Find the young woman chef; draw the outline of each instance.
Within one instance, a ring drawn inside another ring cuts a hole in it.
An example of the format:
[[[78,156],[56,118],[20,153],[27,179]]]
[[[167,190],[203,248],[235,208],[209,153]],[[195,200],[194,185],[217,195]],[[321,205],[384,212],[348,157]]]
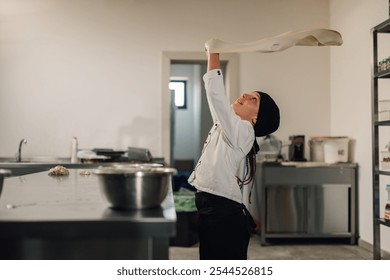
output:
[[[208,101],[214,124],[210,131],[199,160],[188,181],[192,185],[197,189],[196,198],[196,205],[199,215],[199,246],[200,259],[247,259],[247,251],[250,235],[254,225],[252,218],[242,202],[242,187],[254,181],[256,163],[255,158],[258,148],[255,136],[264,136],[276,131],[279,126],[279,109],[275,102],[268,94],[261,92],[244,93],[230,106],[225,91],[222,72],[220,66],[219,53],[207,53],[208,63],[208,72],[203,76]]]

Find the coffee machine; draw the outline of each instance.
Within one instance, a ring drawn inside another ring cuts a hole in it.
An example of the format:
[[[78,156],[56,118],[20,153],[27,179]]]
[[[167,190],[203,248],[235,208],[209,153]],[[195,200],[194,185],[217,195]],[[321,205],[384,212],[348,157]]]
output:
[[[290,142],[289,151],[289,160],[292,161],[306,161],[305,157],[305,148],[304,150],[305,144],[305,136],[303,135],[294,135],[289,137]]]

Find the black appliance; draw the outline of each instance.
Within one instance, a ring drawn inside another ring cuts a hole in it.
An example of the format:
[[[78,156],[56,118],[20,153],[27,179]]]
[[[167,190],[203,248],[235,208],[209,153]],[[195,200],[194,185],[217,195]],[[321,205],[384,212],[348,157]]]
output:
[[[306,161],[305,156],[304,158],[305,153],[304,149],[305,145],[305,136],[303,135],[294,135],[289,137],[290,143],[291,141],[289,148],[289,160],[292,161]]]

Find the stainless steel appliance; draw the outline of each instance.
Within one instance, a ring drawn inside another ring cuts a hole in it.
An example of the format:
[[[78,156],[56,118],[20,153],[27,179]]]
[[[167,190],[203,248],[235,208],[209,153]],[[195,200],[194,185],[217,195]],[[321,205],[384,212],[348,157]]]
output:
[[[305,144],[305,136],[303,135],[292,135],[294,136],[290,136],[289,139],[291,142],[290,146],[289,147],[289,160],[294,161],[306,161],[305,156],[305,148],[304,150]]]
[[[142,162],[149,162],[152,160],[152,156],[149,150],[145,148],[129,147],[128,148],[128,159],[129,161]]]

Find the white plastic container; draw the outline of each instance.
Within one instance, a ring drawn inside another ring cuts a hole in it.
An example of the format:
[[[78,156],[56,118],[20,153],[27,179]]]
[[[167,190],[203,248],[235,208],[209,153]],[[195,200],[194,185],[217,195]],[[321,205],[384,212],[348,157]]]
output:
[[[345,137],[341,137],[339,138],[329,139],[324,142],[324,159],[326,163],[348,162],[348,155],[349,139]]]
[[[378,121],[385,121],[390,120],[390,111],[380,111],[378,117]]]
[[[73,137],[72,139],[71,152],[71,163],[77,163],[78,161],[77,153],[78,151],[78,141],[77,137]]]
[[[340,162],[348,162],[349,156],[349,137],[314,137],[309,141],[310,147],[311,161],[325,162],[330,164]]]
[[[317,162],[324,162],[324,151],[323,142],[325,142],[321,139],[316,137],[309,140],[310,156],[310,161]]]
[[[390,111],[390,100],[388,99],[384,100],[379,100],[378,105],[378,110],[379,112],[384,111]]]
[[[390,170],[390,151],[381,151],[381,169],[384,170]]]
[[[390,169],[390,162],[381,161],[381,170],[385,171],[389,171]]]
[[[378,103],[378,121],[385,121],[390,120],[390,100],[380,100]]]
[[[385,204],[384,218],[386,222],[390,222],[390,185],[388,185],[390,184],[386,185],[386,190],[388,195],[386,205]]]
[[[385,162],[390,162],[390,151],[381,151],[381,160]]]

